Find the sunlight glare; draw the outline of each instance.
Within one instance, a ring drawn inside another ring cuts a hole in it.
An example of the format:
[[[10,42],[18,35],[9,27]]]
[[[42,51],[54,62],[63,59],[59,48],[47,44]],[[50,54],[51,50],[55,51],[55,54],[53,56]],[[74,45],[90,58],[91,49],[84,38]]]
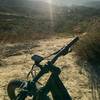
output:
[[[48,3],[52,4],[52,0],[48,0]]]
[[[48,0],[49,5],[49,9],[51,22],[52,32],[53,30],[54,25],[53,18],[53,11],[52,0]]]

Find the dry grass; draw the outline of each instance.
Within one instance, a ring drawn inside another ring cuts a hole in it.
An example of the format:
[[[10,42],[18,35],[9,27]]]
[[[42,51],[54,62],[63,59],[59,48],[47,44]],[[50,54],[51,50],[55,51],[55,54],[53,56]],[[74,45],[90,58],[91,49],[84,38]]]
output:
[[[42,39],[49,38],[52,36],[48,34],[51,34],[49,33],[25,33],[27,34],[21,33],[17,34],[16,32],[16,34],[12,33],[13,34],[8,33],[10,34],[6,33],[2,34],[0,32],[0,43],[10,43],[23,42],[31,41],[36,40]]]
[[[90,88],[88,87],[90,86],[88,78],[84,74],[80,74],[80,65],[79,67],[76,63],[76,59],[77,60],[75,55],[73,51],[72,53],[64,57],[62,57],[57,61],[56,65],[60,67],[62,71],[60,77],[62,80],[65,86],[68,90],[73,99],[74,100],[92,100],[92,92]],[[25,79],[25,78],[33,63],[33,61],[31,61],[31,56],[33,55],[29,53],[27,54],[24,53],[20,55],[11,56],[7,58],[3,59],[2,59],[5,63],[6,61],[6,65],[1,67],[0,70],[0,100],[9,100],[7,94],[6,90],[8,82],[13,79]],[[39,47],[34,47],[30,49],[31,52],[37,54],[45,56],[48,55],[62,47],[67,42],[71,40],[73,38],[68,38],[64,37],[62,38],[54,38],[50,39],[38,40],[38,43]],[[48,76],[47,76],[43,78],[42,79],[42,83],[44,83]]]

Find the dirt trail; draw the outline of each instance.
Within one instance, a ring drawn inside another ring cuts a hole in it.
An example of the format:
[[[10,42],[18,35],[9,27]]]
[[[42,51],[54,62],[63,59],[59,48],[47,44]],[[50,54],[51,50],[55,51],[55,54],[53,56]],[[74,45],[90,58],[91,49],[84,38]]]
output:
[[[45,56],[50,54],[54,51],[61,47],[69,41],[71,40],[71,38],[67,38],[69,39],[62,37],[64,38],[56,38],[41,40],[38,41],[38,47],[31,48],[31,49],[28,54],[24,54],[13,56],[3,59],[3,61],[7,64],[1,67],[0,68],[0,100],[9,100],[7,96],[6,88],[9,81],[12,79],[18,78],[19,79],[24,79],[26,76],[33,63],[31,60],[32,53],[43,55]],[[89,84],[87,76],[83,75],[85,74],[80,73],[80,68],[76,63],[76,59],[77,59],[74,52],[73,52],[63,57],[62,57],[56,62],[56,66],[57,65],[61,68],[62,72],[60,76],[64,84],[68,90],[70,94],[73,98],[73,100],[92,100],[91,95],[91,89],[89,89]],[[31,55],[30,53],[31,50]]]

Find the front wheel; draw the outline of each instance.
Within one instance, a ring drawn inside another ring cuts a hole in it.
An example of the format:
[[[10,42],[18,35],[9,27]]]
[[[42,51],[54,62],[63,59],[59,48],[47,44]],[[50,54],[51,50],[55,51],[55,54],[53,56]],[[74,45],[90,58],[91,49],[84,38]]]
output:
[[[25,84],[25,81],[19,80],[13,80],[11,81],[10,81],[7,87],[7,92],[10,99],[10,100],[22,100],[21,97],[18,99],[17,98],[17,97],[19,93],[18,92],[22,89]],[[23,98],[23,100],[24,100],[24,99]]]

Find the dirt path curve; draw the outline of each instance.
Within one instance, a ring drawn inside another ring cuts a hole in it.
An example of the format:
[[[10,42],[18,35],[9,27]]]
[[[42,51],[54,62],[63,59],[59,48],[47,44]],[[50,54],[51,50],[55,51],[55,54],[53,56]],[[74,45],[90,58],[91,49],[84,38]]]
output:
[[[89,88],[88,78],[84,75],[80,73],[80,68],[76,63],[76,57],[74,52],[73,52],[63,57],[61,57],[56,63],[62,70],[62,72],[60,76],[64,84],[68,90],[70,94],[73,98],[73,100],[92,100],[91,95],[91,90]],[[23,55],[12,56],[2,60],[7,63],[5,64],[7,65],[0,67],[0,100],[9,100],[7,96],[7,94],[6,90],[8,82],[12,79],[18,78],[19,79],[23,79],[27,76],[26,75],[31,67],[31,65],[34,63],[31,60],[31,58],[32,54],[21,54]],[[42,55],[48,55],[52,53],[54,51],[61,47],[69,41],[72,39],[70,38],[67,39],[67,38],[61,37],[63,38],[56,38],[41,40],[38,41],[38,45],[40,46],[31,49],[29,52],[30,52]],[[43,82],[45,80],[44,78]]]

